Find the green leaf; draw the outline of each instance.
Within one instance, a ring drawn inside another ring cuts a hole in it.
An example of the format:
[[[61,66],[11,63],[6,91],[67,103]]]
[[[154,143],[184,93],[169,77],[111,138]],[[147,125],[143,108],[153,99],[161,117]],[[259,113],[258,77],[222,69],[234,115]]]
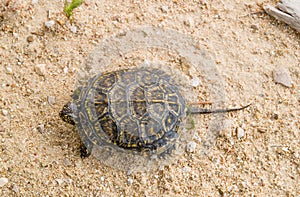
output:
[[[72,14],[73,9],[74,9],[81,5],[83,0],[72,0],[71,4],[70,2],[69,4],[67,0],[65,0],[65,4],[64,9],[65,12],[67,17],[68,17],[69,19]]]

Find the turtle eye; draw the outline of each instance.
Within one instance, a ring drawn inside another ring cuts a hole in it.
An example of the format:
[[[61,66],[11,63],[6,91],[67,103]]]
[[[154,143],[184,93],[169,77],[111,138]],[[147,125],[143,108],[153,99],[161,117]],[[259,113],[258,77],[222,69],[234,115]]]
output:
[[[71,103],[67,103],[60,112],[59,115],[63,121],[64,121],[70,124],[75,125],[74,116],[74,114],[71,106],[73,105]]]

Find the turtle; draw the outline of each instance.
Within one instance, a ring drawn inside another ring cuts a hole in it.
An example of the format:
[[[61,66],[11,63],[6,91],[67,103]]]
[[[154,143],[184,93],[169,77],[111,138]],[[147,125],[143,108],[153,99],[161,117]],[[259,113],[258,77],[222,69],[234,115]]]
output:
[[[72,101],[65,104],[59,114],[62,120],[77,127],[83,143],[81,150],[81,157],[87,157],[93,152],[100,152],[107,155],[104,160],[108,160],[112,154],[121,151],[125,154],[124,158],[131,155],[139,155],[146,158],[163,158],[172,153],[176,146],[177,140],[182,120],[189,114],[197,114],[220,113],[242,110],[248,107],[249,105],[238,108],[222,109],[206,109],[189,107],[188,104],[174,79],[167,71],[158,68],[139,67],[135,68],[123,69],[113,71],[105,72],[90,78],[86,86],[77,88],[72,95]]]

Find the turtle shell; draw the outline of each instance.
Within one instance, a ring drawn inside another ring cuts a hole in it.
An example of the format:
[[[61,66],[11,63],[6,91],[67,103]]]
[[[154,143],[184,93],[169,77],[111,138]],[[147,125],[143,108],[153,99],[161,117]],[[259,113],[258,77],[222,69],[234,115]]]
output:
[[[95,155],[109,165],[116,165],[116,161],[111,158],[115,155],[118,159],[128,160],[131,156],[131,166],[136,164],[138,157],[142,157],[150,159],[154,158],[159,159],[164,158],[171,154],[177,143],[179,125],[185,115],[185,102],[179,90],[171,76],[162,70],[154,68],[136,68],[104,73],[96,76],[91,79],[86,87],[82,87],[76,90],[73,96],[73,100],[76,110],[72,110],[75,118],[74,121],[78,129],[83,142],[88,151]],[[111,159],[111,163],[107,161]]]

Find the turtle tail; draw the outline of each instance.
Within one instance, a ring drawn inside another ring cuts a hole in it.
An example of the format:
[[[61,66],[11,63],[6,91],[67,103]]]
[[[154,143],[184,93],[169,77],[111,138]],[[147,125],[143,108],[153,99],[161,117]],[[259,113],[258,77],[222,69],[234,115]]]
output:
[[[238,111],[242,110],[250,106],[252,104],[248,104],[248,105],[241,107],[237,108],[221,109],[211,109],[201,108],[197,108],[191,107],[193,108],[188,108],[188,113],[191,114],[203,114],[220,113],[224,113]]]

